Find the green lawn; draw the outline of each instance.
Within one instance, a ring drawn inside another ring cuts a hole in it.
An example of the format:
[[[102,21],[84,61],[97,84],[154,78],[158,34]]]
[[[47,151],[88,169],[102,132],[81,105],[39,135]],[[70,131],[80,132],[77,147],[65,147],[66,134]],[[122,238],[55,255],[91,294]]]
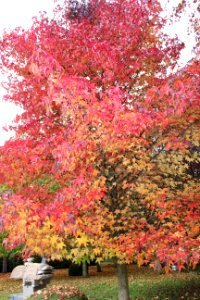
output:
[[[186,273],[187,272],[168,274],[170,275],[160,275],[155,273],[151,269],[144,267],[139,268],[132,264],[129,268],[129,278],[131,299],[146,300],[177,300],[181,299],[194,300],[200,300],[200,275],[194,272]],[[68,285],[77,287],[88,296],[89,300],[117,300],[117,281],[115,275],[115,271],[113,266],[104,266],[102,273],[97,273],[95,267],[90,267],[90,277],[86,278],[76,277],[67,277],[67,270],[56,270],[54,273],[54,277],[50,285],[55,285],[70,284]],[[22,291],[21,281],[14,281],[9,278],[9,274],[1,275],[0,282],[0,300],[4,300],[9,299],[10,294]]]

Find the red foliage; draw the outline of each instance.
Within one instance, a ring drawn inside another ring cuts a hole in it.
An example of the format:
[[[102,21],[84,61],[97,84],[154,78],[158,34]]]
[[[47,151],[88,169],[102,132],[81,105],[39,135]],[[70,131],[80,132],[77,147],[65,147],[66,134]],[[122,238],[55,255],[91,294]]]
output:
[[[167,77],[167,70],[174,67],[183,46],[175,39],[170,39],[160,32],[164,22],[159,15],[160,7],[156,0],[145,5],[141,1],[124,1],[105,2],[90,1],[86,7],[80,5],[76,10],[69,9],[70,5],[61,10],[61,20],[50,21],[43,15],[40,20],[35,20],[31,28],[26,32],[19,29],[5,34],[0,44],[2,67],[10,72],[9,81],[6,98],[23,107],[25,111],[16,125],[16,138],[8,142],[1,149],[0,180],[10,188],[14,194],[4,201],[2,211],[5,226],[10,232],[10,242],[12,246],[21,242],[27,243],[27,247],[38,253],[47,251],[45,247],[48,243],[54,248],[47,253],[50,257],[55,248],[64,255],[63,248],[76,248],[75,237],[79,246],[89,247],[88,256],[102,259],[106,257],[118,257],[120,262],[136,260],[140,264],[153,260],[157,257],[169,265],[175,262],[179,268],[185,263],[197,263],[199,259],[199,233],[197,226],[199,219],[199,189],[195,188],[196,181],[187,172],[188,164],[198,158],[199,150],[198,138],[199,128],[199,62],[194,61],[184,69]],[[36,246],[33,241],[43,227],[54,231],[55,237],[49,236],[44,243]],[[32,247],[27,239],[32,239]],[[63,241],[56,244],[57,238]]]

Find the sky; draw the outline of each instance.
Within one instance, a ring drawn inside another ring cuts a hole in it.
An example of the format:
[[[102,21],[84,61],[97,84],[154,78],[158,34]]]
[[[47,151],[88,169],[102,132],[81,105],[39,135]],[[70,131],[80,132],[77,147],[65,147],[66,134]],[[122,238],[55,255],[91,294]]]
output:
[[[4,28],[12,30],[16,27],[21,26],[25,28],[29,28],[32,22],[32,17],[39,15],[39,11],[46,11],[50,17],[52,13],[54,5],[54,0],[0,0],[0,36],[3,32]],[[3,88],[0,87],[0,145],[3,145],[5,141],[11,137],[14,133],[9,131],[8,133],[2,129],[5,125],[11,124],[17,114],[20,114],[22,110],[18,107],[11,103],[1,101],[1,99],[4,92]],[[180,22],[171,26],[166,27],[166,32],[172,36],[176,34],[182,41],[186,43],[187,47],[183,50],[180,62],[184,63],[188,61],[191,57],[192,49],[195,43],[194,36],[186,37],[187,23],[187,15]],[[0,73],[0,84],[4,79]],[[167,1],[165,0],[161,0],[163,4]]]
[[[54,0],[0,0],[0,36],[3,32],[4,28],[11,30],[19,26],[26,28],[30,27],[32,22],[32,17],[39,15],[39,11],[46,11],[51,17],[54,5]],[[6,103],[1,100],[3,94],[6,92],[0,87],[0,146],[8,139],[13,135],[13,132],[7,132],[2,129],[5,125],[11,124],[17,114],[20,114],[22,110],[18,107],[11,103],[6,102]],[[0,73],[0,84],[4,79]]]

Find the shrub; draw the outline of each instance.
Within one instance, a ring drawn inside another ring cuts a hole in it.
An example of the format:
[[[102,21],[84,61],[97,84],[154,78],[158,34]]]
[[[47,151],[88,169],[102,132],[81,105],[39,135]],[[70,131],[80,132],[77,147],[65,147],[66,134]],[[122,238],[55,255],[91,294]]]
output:
[[[69,300],[89,300],[87,296],[75,287],[71,287],[67,285],[52,285],[54,286],[49,286],[46,288],[41,290],[34,294],[34,296],[30,298],[32,299],[45,300],[63,299],[62,300],[68,299]]]
[[[72,263],[69,268],[69,276],[81,276],[82,274],[82,265],[80,265]]]
[[[50,261],[52,260],[48,261],[49,264],[56,269],[60,269],[69,268],[69,267],[71,263],[71,261],[64,259],[61,261],[56,260]]]

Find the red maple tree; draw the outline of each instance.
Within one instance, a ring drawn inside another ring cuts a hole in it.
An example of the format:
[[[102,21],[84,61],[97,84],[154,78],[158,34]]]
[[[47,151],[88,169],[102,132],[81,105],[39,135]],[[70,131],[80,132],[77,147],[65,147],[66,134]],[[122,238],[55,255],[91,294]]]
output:
[[[199,260],[199,188],[197,184],[198,178],[190,171],[191,165],[199,163],[199,61],[195,59],[179,72],[172,73],[183,45],[176,39],[171,39],[161,32],[165,22],[160,16],[160,6],[158,1],[119,1],[109,2],[92,0],[85,4],[84,2],[66,1],[64,8],[57,7],[57,17],[51,21],[43,14],[39,20],[35,20],[28,32],[18,28],[10,33],[5,33],[0,45],[1,51],[2,70],[10,71],[6,98],[22,106],[24,110],[15,127],[16,137],[5,144],[0,151],[0,181],[8,186],[13,192],[2,204],[2,213],[4,226],[9,232],[8,247],[13,247],[20,243],[25,243],[27,253],[36,253],[59,259],[66,257],[80,262],[90,258],[100,262],[106,259],[113,259],[117,266],[119,281],[119,300],[129,300],[126,264],[135,261],[140,265],[150,263],[158,260],[164,263],[166,272],[175,262],[180,271],[186,264],[195,266]]]

